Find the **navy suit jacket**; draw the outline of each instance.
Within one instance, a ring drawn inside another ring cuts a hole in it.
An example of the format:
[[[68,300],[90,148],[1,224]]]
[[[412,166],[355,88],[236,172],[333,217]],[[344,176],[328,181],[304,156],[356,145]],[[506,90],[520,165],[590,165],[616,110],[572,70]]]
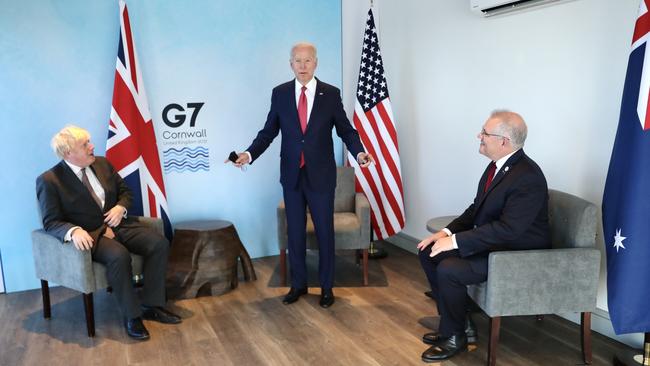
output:
[[[337,135],[342,139],[353,156],[364,151],[357,132],[350,123],[343,108],[339,89],[317,79],[316,91],[305,134],[301,130],[297,109],[295,94],[295,80],[279,85],[273,89],[270,109],[265,124],[247,150],[254,161],[263,153],[278,134],[282,132],[280,181],[284,188],[296,188],[300,169],[300,155],[304,150],[305,168],[311,188],[317,191],[333,191],[336,185],[336,166],[333,148],[332,129],[336,128]]]
[[[104,157],[97,156],[95,162],[90,166],[105,191],[105,202],[104,209],[100,208],[94,200],[88,190],[67,164],[63,160],[53,167],[39,176],[36,181],[36,189],[45,231],[53,235],[63,241],[65,235],[69,229],[75,226],[79,226],[88,232],[95,241],[105,230],[104,218],[103,213],[118,204],[128,209],[131,203],[132,197],[131,192],[126,184],[113,167]]]
[[[463,213],[446,227],[455,234],[460,256],[470,261],[473,270],[478,273],[487,274],[489,252],[503,250],[538,249],[550,247],[550,232],[548,220],[548,191],[546,179],[539,166],[520,149],[508,159],[495,176],[487,192],[483,192],[487,176],[487,168],[480,181],[474,201]]]

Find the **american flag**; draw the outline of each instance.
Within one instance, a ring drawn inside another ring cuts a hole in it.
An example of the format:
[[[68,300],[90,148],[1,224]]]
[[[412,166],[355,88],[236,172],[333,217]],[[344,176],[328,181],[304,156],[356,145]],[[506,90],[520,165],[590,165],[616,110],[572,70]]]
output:
[[[361,169],[358,165],[354,156],[348,151],[348,159],[351,166],[355,167],[355,173],[357,180],[357,191],[362,190],[366,195],[371,205],[371,219],[374,233],[378,239],[386,238],[399,232],[404,226],[405,220],[402,179],[397,137],[387,85],[372,10],[368,11],[364,35],[353,120],[355,127],[358,131],[366,151],[375,157],[375,163],[366,169]]]
[[[126,182],[133,192],[133,202],[129,210],[129,215],[134,215],[163,218],[166,235],[171,234],[171,227],[168,215],[168,208],[161,166],[156,141],[155,133],[133,39],[126,3],[122,0],[119,2],[120,12],[120,34],[113,94],[106,151],[106,156]]]
[[[650,49],[647,44],[650,33],[650,0],[645,0],[640,2],[640,7],[633,35],[621,105],[620,115],[606,182],[602,206],[603,229],[607,260],[607,276],[608,310],[616,334],[644,332],[650,332],[650,313],[647,308],[650,301],[650,265],[650,227],[647,222],[650,215],[650,191],[647,184],[650,180],[650,116],[648,112],[650,100]]]

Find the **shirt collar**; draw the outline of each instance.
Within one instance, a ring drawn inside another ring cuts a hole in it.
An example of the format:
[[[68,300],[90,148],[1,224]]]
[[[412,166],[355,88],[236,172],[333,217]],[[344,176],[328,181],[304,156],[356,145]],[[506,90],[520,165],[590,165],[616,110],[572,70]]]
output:
[[[315,92],[317,82],[315,77],[314,77],[304,86],[306,87],[308,92],[310,92],[312,95],[316,93]],[[296,94],[300,94],[302,86],[303,86],[296,78],[295,81],[295,88]]]
[[[520,150],[518,149],[499,159],[495,162],[496,168],[496,172],[500,171],[501,168],[511,156],[515,154],[515,153]]]
[[[72,170],[75,174],[75,175],[79,176],[81,174],[81,170],[84,168],[75,165],[71,163],[66,160],[63,161],[72,169]]]

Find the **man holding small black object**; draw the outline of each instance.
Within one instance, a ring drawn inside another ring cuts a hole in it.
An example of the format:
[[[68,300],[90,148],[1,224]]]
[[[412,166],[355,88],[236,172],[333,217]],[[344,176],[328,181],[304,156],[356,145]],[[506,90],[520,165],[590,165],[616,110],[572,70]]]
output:
[[[492,160],[481,177],[474,201],[463,214],[448,224],[446,228],[429,236],[418,244],[420,262],[430,284],[432,297],[436,300],[440,321],[438,332],[427,333],[423,337],[423,342],[432,346],[421,355],[424,362],[440,362],[468,349],[466,344],[476,342],[476,331],[467,312],[467,285],[484,282],[487,278],[489,252],[503,250],[541,249],[550,247],[550,232],[548,220],[548,189],[544,175],[538,165],[524,153],[523,148],[527,133],[526,124],[519,114],[508,111],[494,111],[485,123],[478,137],[480,141],[479,152]]]
[[[375,161],[370,154],[365,153],[357,132],[349,122],[342,105],[339,89],[314,78],[314,72],[317,66],[317,52],[315,46],[309,43],[298,43],[292,47],[290,65],[296,78],[273,89],[270,109],[264,126],[245,152],[237,154],[234,164],[238,167],[254,162],[267,148],[278,134],[282,132],[281,161],[281,182],[286,207],[289,260],[291,275],[291,289],[283,300],[283,304],[291,304],[307,293],[306,246],[306,208],[309,207],[319,245],[319,277],[321,288],[320,306],[326,308],[334,303],[333,285],[334,279],[334,231],[333,222],[336,169],[331,132],[334,127],[339,135],[350,151],[363,169]],[[226,162],[235,157],[231,155]]]
[[[37,178],[36,189],[44,228],[46,232],[60,239],[64,245],[74,245],[77,250],[90,250],[92,259],[106,266],[106,276],[125,318],[126,333],[133,339],[147,340],[150,336],[141,319],[151,320],[169,324],[181,323],[181,318],[165,309],[165,274],[169,249],[169,243],[166,238],[127,216],[127,210],[132,200],[132,192],[105,157],[96,157],[88,131],[75,126],[67,126],[60,131],[52,138],[52,149],[63,160]],[[143,256],[144,277],[140,300],[133,289],[130,252]]]

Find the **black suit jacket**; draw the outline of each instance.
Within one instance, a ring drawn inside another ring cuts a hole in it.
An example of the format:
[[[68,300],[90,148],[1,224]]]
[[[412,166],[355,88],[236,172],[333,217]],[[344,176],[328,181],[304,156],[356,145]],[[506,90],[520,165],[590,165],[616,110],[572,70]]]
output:
[[[254,161],[266,150],[278,133],[282,132],[281,153],[281,171],[280,182],[285,187],[294,188],[298,182],[300,155],[304,149],[305,168],[312,189],[319,191],[333,191],[336,185],[336,165],[334,157],[332,134],[332,129],[336,128],[337,135],[342,139],[353,156],[364,151],[357,132],[350,123],[343,108],[339,89],[317,79],[316,90],[313,105],[305,134],[303,135],[298,117],[295,93],[295,80],[280,85],[274,88],[272,94],[271,106],[265,124],[247,150]]]
[[[487,261],[489,253],[493,251],[504,250],[537,249],[550,247],[550,232],[548,220],[548,192],[547,183],[543,173],[537,164],[524,153],[523,148],[511,156],[496,174],[487,192],[483,192],[487,176],[487,168],[480,181],[474,201],[463,213],[446,227],[455,234],[460,256],[469,260],[475,272],[487,274]]]
[[[36,181],[36,190],[41,212],[44,230],[62,240],[69,229],[75,226],[79,226],[90,233],[95,241],[105,230],[103,213],[118,204],[128,209],[131,203],[132,195],[127,185],[107,160],[103,157],[97,156],[95,162],[90,166],[105,191],[105,202],[104,209],[101,209],[93,199],[89,191],[71,169],[63,160],[53,167],[39,176]]]

